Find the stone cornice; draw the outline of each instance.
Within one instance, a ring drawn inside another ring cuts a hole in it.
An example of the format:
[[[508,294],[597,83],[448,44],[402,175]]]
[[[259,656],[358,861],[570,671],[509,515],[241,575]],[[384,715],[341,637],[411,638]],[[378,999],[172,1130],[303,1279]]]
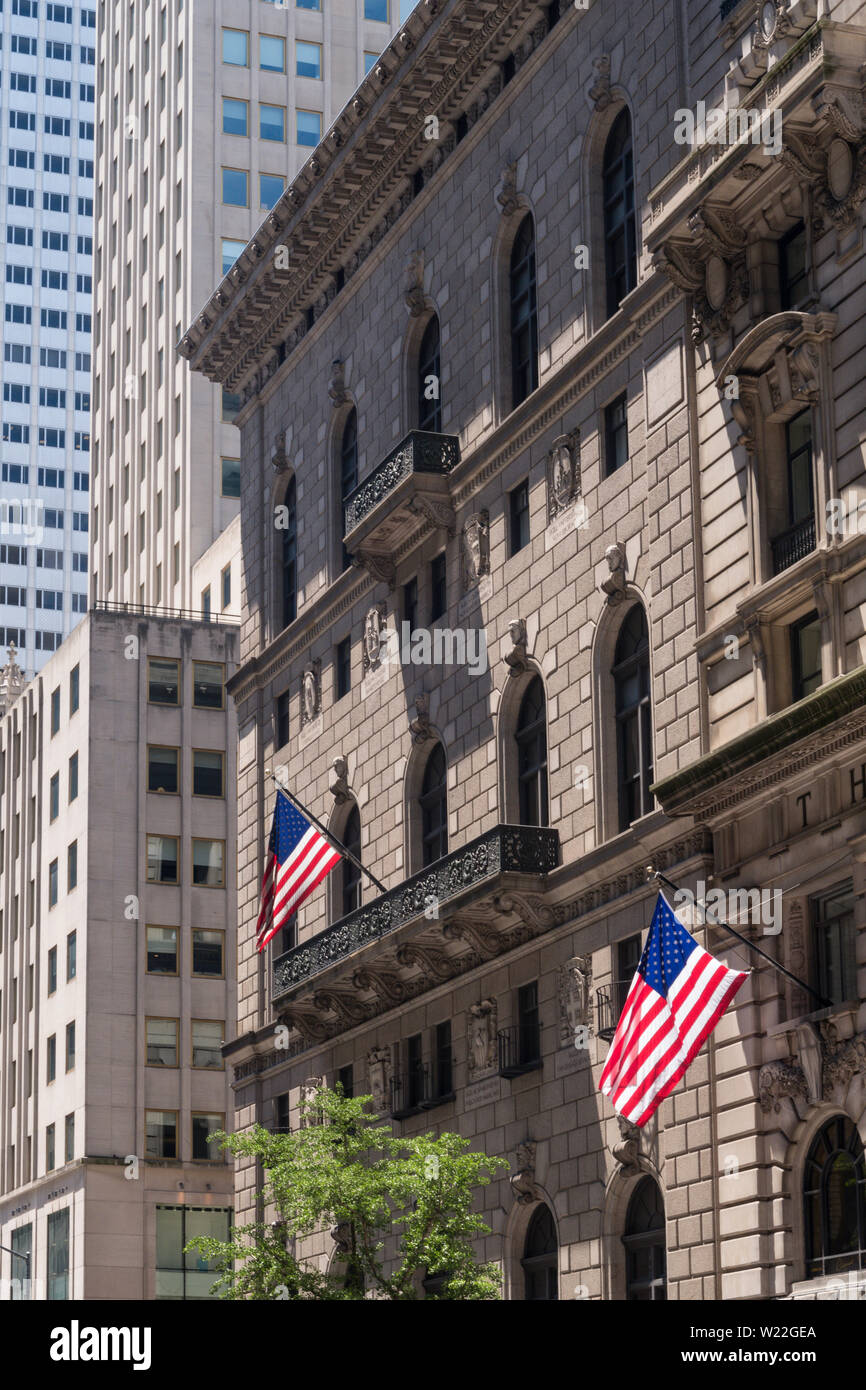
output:
[[[792,776],[797,771],[866,738],[866,665],[825,685],[791,707],[764,720],[760,724],[671,777],[655,784],[652,791],[668,815],[692,815],[707,819]]]

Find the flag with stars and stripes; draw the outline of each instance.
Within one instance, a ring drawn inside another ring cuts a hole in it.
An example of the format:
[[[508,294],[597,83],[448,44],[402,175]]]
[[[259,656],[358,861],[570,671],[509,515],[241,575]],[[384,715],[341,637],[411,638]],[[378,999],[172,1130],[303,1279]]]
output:
[[[282,792],[278,790],[261,892],[261,903],[256,932],[258,951],[262,950],[342,857],[329,841],[309,823]]]
[[[600,1090],[611,1099],[614,1109],[640,1128],[679,1082],[702,1044],[750,972],[729,969],[698,946],[660,892],[640,963],[629,989],[600,1082]]]

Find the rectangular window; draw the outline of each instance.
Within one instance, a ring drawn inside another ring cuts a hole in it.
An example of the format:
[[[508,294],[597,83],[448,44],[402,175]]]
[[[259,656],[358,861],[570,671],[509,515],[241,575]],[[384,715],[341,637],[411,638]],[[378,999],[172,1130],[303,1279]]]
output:
[[[540,1056],[538,985],[536,980],[518,989],[517,1000],[517,1017],[519,1033],[518,1044],[518,1057],[520,1065],[527,1066],[537,1061]]]
[[[53,822],[59,814],[59,773],[56,773],[51,777],[49,791],[49,814],[50,822]]]
[[[199,796],[224,797],[224,755],[221,751],[193,750],[193,794]]]
[[[613,987],[615,1015],[613,1022],[617,1021],[623,1009],[627,995],[641,959],[642,951],[642,939],[639,933],[620,941],[617,945],[617,977]]]
[[[73,841],[68,847],[67,856],[67,891],[72,891],[77,885],[77,865],[78,861],[77,848],[78,850],[77,841]]]
[[[283,176],[262,173],[259,182],[260,191],[259,202],[261,208],[272,209],[281,196],[285,188],[285,180]]]
[[[58,860],[54,859],[49,866],[49,908],[54,907],[58,900],[59,878]]]
[[[146,1065],[150,1067],[176,1068],[178,1064],[178,1020],[170,1018],[146,1018]]]
[[[69,1207],[60,1211],[49,1213],[47,1223],[47,1301],[67,1301],[69,1297],[69,1232],[70,1218]],[[54,1125],[50,1126],[50,1164],[46,1156],[46,1168],[54,1169]]]
[[[296,143],[303,146],[316,147],[322,140],[322,113],[298,109],[296,113]]]
[[[403,585],[403,601],[402,608],[404,621],[409,624],[410,631],[415,629],[417,625],[418,609],[418,587],[417,578],[413,578]]]
[[[52,737],[59,731],[60,725],[60,686],[52,690],[51,699],[50,732]]]
[[[528,545],[530,537],[529,483],[526,479],[509,493],[510,534],[509,539],[509,547],[510,555],[514,555]]]
[[[249,132],[248,121],[249,103],[245,100],[230,98],[224,96],[222,105],[223,115],[223,132],[227,134],[247,137]]]
[[[51,995],[57,990],[57,947],[51,947],[48,953],[47,962],[47,995]]]
[[[211,616],[211,589],[209,585],[202,591],[201,598],[201,611],[204,619],[209,620]]]
[[[790,626],[792,689],[792,703],[803,699],[819,687],[822,681],[821,636],[821,624],[817,611],[813,611]]]
[[[808,408],[786,423],[786,452],[788,475],[789,524],[794,527],[805,521],[814,520],[814,492],[813,481],[811,412]]]
[[[857,998],[855,946],[854,895],[852,882],[847,882],[810,900],[816,990],[825,998],[837,1005]]]
[[[443,552],[432,560],[430,568],[431,597],[430,602],[430,619],[432,623],[445,614],[447,605],[446,578],[446,554]]]
[[[192,1066],[197,1069],[223,1070],[223,1062],[221,1050],[225,1033],[224,1021],[218,1020],[210,1020],[192,1019]]]
[[[47,1084],[53,1083],[56,1078],[56,1034],[53,1034],[47,1038],[46,1063],[46,1080]]]
[[[295,47],[296,55],[296,75],[302,77],[321,79],[322,75],[322,49],[320,44],[296,41]]]
[[[347,637],[335,647],[335,674],[336,696],[338,700],[348,694],[351,688],[351,638]]]
[[[261,103],[260,108],[260,139],[281,142],[285,142],[285,126],[286,114],[285,107]]]
[[[353,1064],[348,1064],[338,1069],[336,1079],[337,1084],[341,1089],[345,1098],[352,1098],[354,1095],[354,1085]]]
[[[246,245],[243,241],[231,239],[223,238],[221,245],[221,259],[222,275],[226,275],[244,250]]]
[[[77,931],[72,931],[67,935],[66,946],[66,975],[67,983],[76,977],[77,969]]]
[[[70,673],[70,716],[78,710],[79,706],[80,676],[80,668],[77,664]]]
[[[627,394],[623,393],[605,408],[604,415],[605,443],[605,476],[612,474],[629,459],[627,408]]]
[[[290,1121],[290,1097],[288,1092],[283,1092],[272,1098],[272,1114],[271,1133],[278,1134],[287,1134],[291,1132]]]
[[[69,758],[68,773],[68,800],[70,803],[78,798],[78,772],[79,760],[77,752]]]
[[[240,459],[228,458],[223,457],[221,461],[221,496],[235,498],[240,498]]]
[[[222,611],[224,611],[231,605],[231,566],[230,564],[221,571],[221,603]]]
[[[68,1163],[73,1161],[74,1157],[74,1113],[66,1115],[64,1125],[64,1161]]]
[[[66,1073],[74,1069],[76,1057],[76,1048],[75,1023],[74,1021],[67,1024],[65,1038],[65,1067]]]
[[[161,658],[148,658],[148,703],[175,706],[179,704],[180,678],[180,660]]]
[[[220,663],[193,661],[193,703],[196,708],[216,709],[221,710],[224,706],[225,666]]]
[[[56,1165],[55,1140],[55,1126],[52,1124],[46,1127],[46,1171],[53,1171]],[[49,1215],[49,1228],[51,1219]],[[52,1297],[49,1290],[49,1298]]]
[[[224,948],[225,934],[222,930],[199,928],[192,931],[192,976],[222,978],[224,974]]]
[[[249,202],[248,193],[248,173],[244,170],[224,167],[222,171],[222,203],[229,205],[247,207]]]
[[[388,0],[364,0],[364,19],[371,21],[385,23],[389,23],[389,9]]]
[[[174,1159],[178,1158],[177,1149],[177,1111],[147,1110],[145,1114],[145,1157],[149,1159]]]
[[[435,1034],[435,1057],[436,1061],[435,1082],[437,1096],[443,1098],[453,1093],[453,1062],[451,1028],[450,1019],[436,1025]]]
[[[179,883],[178,868],[178,838],[170,836],[147,835],[147,881],[155,883]]]
[[[278,695],[275,705],[275,737],[277,749],[284,747],[289,741],[290,735],[290,693],[286,691]]]
[[[285,38],[261,34],[260,39],[260,68],[267,71],[282,73],[286,70]]]
[[[215,1265],[206,1261],[197,1251],[188,1251],[186,1247],[196,1236],[210,1236],[225,1242],[230,1236],[232,1213],[229,1209],[182,1206],[156,1206],[156,1276],[155,1297],[159,1300],[203,1300],[214,1297],[210,1291],[215,1279]]]
[[[148,791],[163,794],[179,794],[179,762],[180,750],[176,748],[149,745],[147,749],[148,781]]]
[[[208,1135],[224,1129],[225,1117],[223,1113],[202,1113],[192,1112],[192,1160],[199,1161],[205,1160],[218,1161],[222,1158],[217,1143],[208,1143]]]
[[[223,840],[194,838],[192,842],[192,867],[194,884],[203,886],[224,887],[224,861],[225,845]]]
[[[178,931],[177,927],[153,926],[146,926],[146,973],[155,974],[176,975],[178,971]]]
[[[229,392],[223,388],[221,398],[222,420],[227,423],[233,423],[240,410],[242,404],[240,395]]]
[[[224,64],[247,67],[248,65],[249,36],[247,32],[234,29],[222,28],[222,58]]]
[[[795,308],[808,293],[807,248],[805,225],[801,220],[783,236],[779,243],[779,270],[781,307],[783,311]]]

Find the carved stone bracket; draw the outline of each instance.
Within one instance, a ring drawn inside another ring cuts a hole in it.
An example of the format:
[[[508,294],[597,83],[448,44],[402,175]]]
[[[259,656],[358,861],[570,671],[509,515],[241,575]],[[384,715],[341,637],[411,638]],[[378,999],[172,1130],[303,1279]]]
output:
[[[423,282],[423,255],[419,252],[414,252],[409,258],[404,272],[403,297],[411,317],[417,317],[424,313],[427,305]]]
[[[286,436],[285,431],[281,431],[274,438],[274,451],[271,458],[272,467],[277,474],[286,471],[290,466],[290,461],[286,449]]]
[[[425,694],[419,694],[415,699],[416,718],[410,721],[409,728],[413,744],[419,746],[434,740],[436,735],[429,718],[429,696]]]
[[[493,901],[495,909],[504,914],[516,913],[523,924],[536,932],[547,930],[555,923],[555,914],[545,903],[543,897],[538,894],[507,893],[495,895]]]
[[[504,216],[510,216],[517,212],[521,205],[521,200],[517,190],[517,162],[511,162],[502,171],[496,191],[496,200]]]
[[[622,603],[626,597],[626,572],[627,560],[625,547],[619,543],[615,543],[608,546],[605,551],[605,557],[609,570],[609,577],[603,581],[600,587],[607,596],[607,605],[616,606]]]
[[[339,757],[334,760],[332,765],[335,778],[329,788],[331,794],[334,798],[335,804],[339,806],[346,804],[351,798],[348,781],[348,762],[344,757]]]
[[[508,668],[509,677],[517,677],[528,669],[527,650],[527,633],[525,619],[517,618],[510,621],[509,626],[509,634],[512,645],[510,651],[505,654],[504,660]]]
[[[593,61],[593,68],[596,75],[594,83],[589,89],[588,94],[589,98],[597,112],[602,112],[609,106],[612,100],[610,73],[610,55],[603,53]]]
[[[540,1194],[535,1178],[536,1150],[536,1141],[528,1140],[516,1147],[516,1166],[509,1179],[513,1194],[518,1204],[529,1205],[539,1200]]]
[[[357,969],[352,976],[353,986],[358,990],[371,991],[390,1006],[404,1002],[407,996],[407,988],[395,973],[365,967]]]
[[[759,1102],[764,1113],[779,1112],[783,1098],[798,1099],[810,1105],[833,1101],[836,1090],[847,1086],[855,1075],[866,1073],[866,1034],[862,1033],[839,1040],[833,1021],[824,1021],[819,1025],[820,1033],[809,1023],[800,1024],[795,1032],[799,1065],[781,1061],[765,1064],[758,1075]]]
[[[640,1128],[618,1113],[616,1118],[621,1138],[611,1146],[611,1153],[616,1162],[623,1171],[630,1172],[639,1170]]]
[[[425,518],[434,528],[445,530],[449,538],[453,538],[456,531],[456,520],[454,510],[448,503],[422,494],[414,496],[408,504],[409,510],[415,515]]]
[[[441,982],[451,978],[453,970],[448,958],[441,950],[409,942],[400,946],[396,953],[397,962],[405,968],[419,967],[425,978],[432,982]]]
[[[387,556],[361,549],[353,557],[353,565],[367,572],[374,580],[386,583],[390,591],[394,590],[396,582],[396,573],[394,561]]]
[[[332,363],[328,391],[332,404],[335,408],[343,406],[349,402],[349,397],[344,378],[344,362],[340,359],[335,359]]]
[[[489,930],[483,923],[474,921],[458,916],[443,924],[443,937],[447,940],[464,940],[469,942],[483,959],[490,959],[501,951],[502,945],[499,935],[493,930]]]
[[[691,338],[697,345],[708,336],[718,336],[726,332],[735,313],[749,297],[750,285],[746,257],[747,235],[730,213],[721,208],[705,205],[690,216],[688,223],[692,238],[691,245],[668,240],[653,257],[653,267],[663,272],[680,290],[694,296]]]

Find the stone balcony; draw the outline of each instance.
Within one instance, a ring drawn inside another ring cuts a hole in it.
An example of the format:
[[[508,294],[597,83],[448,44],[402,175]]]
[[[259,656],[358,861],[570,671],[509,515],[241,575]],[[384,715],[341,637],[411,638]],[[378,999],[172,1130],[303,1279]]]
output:
[[[347,497],[344,504],[344,544],[356,563],[393,586],[394,556],[400,546],[425,523],[454,534],[455,518],[451,498],[450,475],[460,461],[459,438],[455,436],[412,430]]]
[[[273,962],[272,1001],[274,1015],[312,1041],[321,1041],[397,1005],[552,927],[556,916],[545,900],[546,876],[559,866],[559,835],[555,829],[499,825],[285,953]]]

